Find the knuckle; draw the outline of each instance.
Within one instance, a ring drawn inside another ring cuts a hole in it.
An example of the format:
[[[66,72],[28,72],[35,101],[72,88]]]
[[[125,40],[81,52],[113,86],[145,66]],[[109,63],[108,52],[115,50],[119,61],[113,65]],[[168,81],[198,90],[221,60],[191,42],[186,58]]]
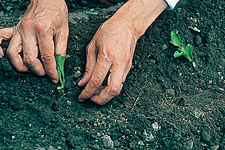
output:
[[[130,56],[131,55],[127,54],[123,56],[123,62],[127,64],[128,63],[130,62]]]
[[[47,32],[51,25],[51,21],[50,21],[47,19],[40,19],[38,20],[37,20],[35,24],[35,28],[38,33],[43,34]]]
[[[7,52],[6,52],[9,58],[13,58],[16,54],[15,52],[7,50]]]
[[[94,77],[93,77],[90,82],[91,82],[91,84],[95,87],[99,87],[102,83],[102,79],[98,76]]]
[[[107,57],[110,61],[111,60],[115,57],[115,51],[112,49],[107,49],[106,52]]]
[[[106,61],[107,62],[111,63],[113,61],[114,55],[112,51],[108,50],[104,53],[103,51],[103,53],[99,53],[98,57],[99,57]]]
[[[47,53],[41,56],[41,60],[45,63],[46,63],[50,62],[54,60],[54,56]]]
[[[115,86],[111,86],[109,90],[109,92],[112,96],[116,96],[120,94],[120,86],[113,85]]]
[[[36,58],[26,57],[24,57],[24,62],[26,65],[30,65],[34,64]]]
[[[90,98],[92,96],[90,92],[87,92],[86,89],[83,93],[83,96],[86,98]]]
[[[91,74],[91,70],[87,67],[86,66],[85,73],[86,74]]]
[[[20,26],[23,31],[31,27],[32,21],[30,18],[26,17],[26,19],[25,17],[21,23],[21,26]]]

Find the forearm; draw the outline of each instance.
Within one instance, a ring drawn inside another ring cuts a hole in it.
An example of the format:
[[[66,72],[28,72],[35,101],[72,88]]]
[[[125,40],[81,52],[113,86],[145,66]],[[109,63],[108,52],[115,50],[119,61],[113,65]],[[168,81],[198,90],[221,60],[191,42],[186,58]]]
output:
[[[130,0],[125,4],[116,12],[112,18],[122,18],[130,22],[131,24],[131,25],[135,31],[137,36],[137,38],[139,38],[143,35],[146,30],[154,21],[168,6],[166,2],[163,0]]]
[[[66,7],[67,8],[65,0],[30,0],[30,5],[29,3],[28,10],[29,8],[29,7],[39,5],[43,5],[47,7],[52,6],[50,7],[55,7],[59,9],[64,9]]]

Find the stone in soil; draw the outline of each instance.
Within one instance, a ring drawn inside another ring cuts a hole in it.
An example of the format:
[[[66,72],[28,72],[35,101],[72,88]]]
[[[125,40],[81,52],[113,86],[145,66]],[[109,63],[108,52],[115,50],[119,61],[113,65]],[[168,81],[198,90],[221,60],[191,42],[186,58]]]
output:
[[[147,142],[153,141],[154,139],[154,137],[152,133],[147,131],[146,130],[145,128],[143,134],[143,139]]]
[[[104,147],[107,148],[113,148],[114,147],[114,143],[110,136],[108,135],[104,135],[102,138]]]
[[[172,89],[168,89],[167,88],[166,93],[169,97],[171,96],[175,96],[175,91]]]
[[[16,111],[17,110],[19,110],[23,108],[24,107],[22,101],[23,103],[23,99],[21,97],[17,96],[12,96],[9,101],[9,105],[13,108],[12,109]]]
[[[206,131],[207,130],[202,130],[201,137],[202,141],[207,142],[208,142],[212,139],[211,138],[210,132]]]

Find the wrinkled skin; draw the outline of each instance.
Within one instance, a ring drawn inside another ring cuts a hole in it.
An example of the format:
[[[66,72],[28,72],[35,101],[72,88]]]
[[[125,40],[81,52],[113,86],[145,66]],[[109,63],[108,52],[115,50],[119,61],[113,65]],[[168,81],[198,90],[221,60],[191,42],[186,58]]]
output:
[[[54,83],[58,83],[58,73],[56,69],[56,63],[54,53],[59,54],[65,55],[66,53],[67,43],[69,31],[68,24],[68,12],[66,4],[63,0],[32,0],[24,16],[20,21],[15,27],[2,29],[0,31],[0,45],[3,39],[4,40],[11,38],[9,46],[7,50],[7,54],[10,60],[13,65],[18,71],[25,72],[29,69],[38,75],[42,76],[46,74],[51,78]],[[4,54],[2,48],[0,48],[0,55],[3,56]],[[38,49],[41,55],[41,60],[38,59]],[[21,57],[20,52],[24,53],[23,54],[23,58]]]
[[[106,103],[114,97],[114,96],[119,95],[123,85],[122,82],[124,82],[129,71],[131,67],[132,61],[133,56],[137,40],[137,36],[129,22],[120,18],[114,19],[110,19],[103,24],[98,30],[89,44],[87,48],[87,59],[86,70],[85,74],[83,78],[78,85],[81,86],[87,85],[81,94],[80,93],[79,100],[84,102],[84,99],[90,99],[96,103],[102,105]],[[108,85],[105,87],[101,86],[109,70],[110,73],[108,79]]]
[[[161,12],[162,12],[166,9],[167,5],[164,0],[130,0],[125,4],[108,20],[100,27],[89,44],[87,48],[87,57],[86,70],[85,74],[83,78],[78,84],[80,86],[86,86],[78,98],[82,102],[86,100],[86,99],[90,99],[94,102],[100,105],[103,105],[110,101],[113,97],[119,95],[120,92],[123,86],[123,84],[130,69],[132,64],[132,60],[137,40],[143,35],[147,28],[151,25]],[[107,80],[107,85],[103,86],[102,84],[106,77],[108,72],[110,72],[109,76]]]
[[[146,30],[158,16],[162,12],[166,9],[167,5],[164,0],[130,0],[125,4],[108,20],[100,27],[87,47],[87,58],[86,71],[84,76],[78,84],[80,86],[85,86],[85,89],[81,93],[77,99],[81,102],[90,99],[94,102],[100,105],[103,105],[110,101],[113,97],[119,94],[123,86],[123,84],[130,69],[132,64],[132,60],[137,40],[143,35]],[[11,62],[15,67],[19,71],[25,72],[29,69],[40,76],[47,74],[52,79],[53,83],[58,83],[58,74],[56,70],[56,64],[54,56],[54,53],[65,56],[66,52],[69,29],[68,28],[68,11],[64,0],[32,0],[24,16],[19,23],[15,27],[11,28],[0,29],[0,45],[3,39],[4,40],[12,38],[7,50],[7,54]],[[109,74],[106,87],[102,84],[109,72]],[[41,60],[38,59],[38,49],[41,55]],[[4,55],[3,51],[0,47],[0,56]],[[22,59],[20,52],[24,53]]]

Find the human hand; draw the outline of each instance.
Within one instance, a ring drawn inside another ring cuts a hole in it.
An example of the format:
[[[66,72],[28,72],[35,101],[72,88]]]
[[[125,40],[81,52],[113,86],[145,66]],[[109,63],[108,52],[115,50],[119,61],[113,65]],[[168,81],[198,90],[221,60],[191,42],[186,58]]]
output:
[[[25,14],[18,24],[15,27],[0,29],[0,45],[2,42],[2,40],[6,40],[11,38],[11,40],[7,50],[7,54],[11,62],[15,68],[19,71],[24,72],[29,69],[35,73],[40,76],[47,74],[55,84],[58,82],[58,73],[56,69],[56,63],[54,53],[64,55],[65,57],[66,53],[67,43],[69,31],[68,24],[68,10],[66,4],[64,0],[31,0],[30,4]],[[0,56],[4,55],[2,48],[0,46]],[[41,60],[38,59],[38,49],[40,52]],[[20,56],[21,51],[24,55]]]
[[[95,103],[102,105],[108,102],[115,96],[119,94],[122,88],[123,84],[130,69],[132,64],[132,59],[138,37],[139,38],[143,35],[146,30],[160,14],[167,8],[167,3],[163,0],[130,0],[125,4],[107,21],[100,27],[95,35],[89,44],[87,48],[87,58],[86,71],[84,76],[78,84],[80,86],[86,86],[84,90],[81,93],[78,98],[81,102],[87,99],[91,99]],[[104,87],[102,84],[108,72],[110,72],[107,83],[107,86]]]
[[[103,105],[109,101],[115,96],[119,94],[122,88],[123,84],[130,69],[132,64],[132,60],[137,40],[136,34],[129,22],[121,18],[112,18],[107,21],[100,27],[87,47],[86,51],[87,55],[86,71],[84,76],[78,84],[80,86],[86,86],[78,98],[80,102],[81,102],[87,99],[91,99],[94,102],[100,105]],[[104,87],[102,84],[107,75],[108,72],[110,72],[107,83],[107,86]]]

